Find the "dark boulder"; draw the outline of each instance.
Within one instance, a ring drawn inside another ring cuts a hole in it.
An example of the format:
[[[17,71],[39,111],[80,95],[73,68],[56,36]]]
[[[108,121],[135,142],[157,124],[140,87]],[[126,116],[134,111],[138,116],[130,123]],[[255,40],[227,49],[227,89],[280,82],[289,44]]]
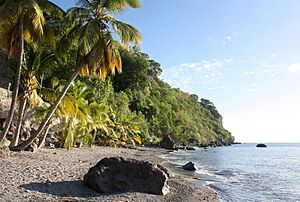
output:
[[[196,169],[195,165],[193,164],[195,163],[189,162],[183,166],[182,165],[182,169],[190,171],[195,171]]]
[[[189,150],[196,150],[196,148],[191,146],[188,146],[184,149]]]
[[[160,168],[162,167],[150,162],[145,161],[141,161],[133,159],[125,159],[121,157],[113,157],[111,158],[105,158],[100,161],[93,167],[92,167],[84,177],[84,183],[89,187],[95,190],[100,193],[111,193],[129,191],[133,191],[145,193],[164,195],[169,192],[169,188],[167,184],[167,174]]]
[[[165,136],[162,138],[162,142],[161,140],[160,145],[162,148],[175,150],[176,149],[176,145],[173,139],[169,136]]]
[[[261,144],[257,144],[256,147],[264,148],[268,146],[267,145],[260,143]]]

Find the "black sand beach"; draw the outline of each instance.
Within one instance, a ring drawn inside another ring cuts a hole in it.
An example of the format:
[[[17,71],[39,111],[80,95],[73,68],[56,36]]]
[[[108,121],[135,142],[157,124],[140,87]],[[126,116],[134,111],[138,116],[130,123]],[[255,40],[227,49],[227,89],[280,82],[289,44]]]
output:
[[[142,193],[130,192],[107,195],[102,195],[86,187],[82,180],[85,173],[101,159],[105,157],[122,156],[120,157],[131,158],[150,161],[164,165],[163,159],[159,157],[168,150],[160,149],[139,148],[135,150],[131,149],[127,149],[106,147],[87,148],[73,149],[69,151],[61,149],[43,149],[36,153],[26,152],[12,153],[10,158],[5,159],[1,159],[0,168],[1,172],[0,179],[0,201],[99,201],[166,201],[219,201],[216,193],[205,187],[199,187],[195,185],[194,179],[172,173],[168,183],[170,187],[170,193],[164,196],[155,195]]]

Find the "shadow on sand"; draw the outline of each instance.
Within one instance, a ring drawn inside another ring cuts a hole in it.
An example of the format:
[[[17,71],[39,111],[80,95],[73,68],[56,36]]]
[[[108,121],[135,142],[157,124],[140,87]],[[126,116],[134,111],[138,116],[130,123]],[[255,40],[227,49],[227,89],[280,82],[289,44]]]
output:
[[[84,198],[91,197],[95,197],[104,196],[100,194],[91,189],[90,189],[84,185],[83,181],[79,180],[76,181],[72,181],[54,182],[36,183],[32,183],[21,185],[20,184],[19,188],[23,188],[27,190],[33,191],[37,191],[43,193],[59,196],[64,197],[80,197]]]

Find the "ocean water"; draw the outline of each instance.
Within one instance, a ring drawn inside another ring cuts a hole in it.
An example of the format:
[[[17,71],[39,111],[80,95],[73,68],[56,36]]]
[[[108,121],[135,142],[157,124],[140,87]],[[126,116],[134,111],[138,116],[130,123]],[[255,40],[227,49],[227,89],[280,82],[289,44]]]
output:
[[[200,148],[195,151],[175,151],[164,156],[168,162],[174,165],[175,172],[180,172],[181,174],[192,175],[202,178],[201,182],[206,186],[210,187],[218,193],[221,201],[236,202],[258,202],[263,201],[282,202],[300,202],[300,144],[267,144],[268,148],[256,148],[256,144],[242,144],[228,147],[221,147],[204,149]],[[198,170],[195,172],[181,171],[183,170],[177,167],[190,161],[194,162]]]

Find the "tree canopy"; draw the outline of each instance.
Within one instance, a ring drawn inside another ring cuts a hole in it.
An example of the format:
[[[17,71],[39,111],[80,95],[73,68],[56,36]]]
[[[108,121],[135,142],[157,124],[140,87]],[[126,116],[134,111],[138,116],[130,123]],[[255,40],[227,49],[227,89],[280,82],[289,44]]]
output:
[[[204,98],[200,99],[197,95],[184,92],[165,83],[159,77],[162,72],[160,63],[152,59],[149,54],[142,52],[137,45],[141,40],[141,34],[136,28],[115,18],[117,14],[124,12],[128,8],[140,8],[140,0],[122,0],[118,1],[108,0],[99,1],[93,0],[78,0],[77,5],[66,12],[50,2],[45,0],[20,1],[0,1],[0,9],[8,9],[0,14],[0,34],[2,55],[14,59],[10,61],[10,67],[15,77],[20,77],[19,82],[15,84],[14,102],[19,102],[19,111],[17,131],[11,131],[13,135],[7,137],[12,142],[11,149],[19,151],[37,144],[39,148],[44,144],[46,137],[55,137],[55,145],[69,149],[82,144],[89,145],[95,144],[100,145],[122,146],[139,144],[156,145],[166,136],[171,137],[179,145],[231,144],[235,138],[222,126],[222,117],[212,102]],[[6,133],[2,133],[1,139],[6,137]],[[32,112],[36,116],[29,116]]]

